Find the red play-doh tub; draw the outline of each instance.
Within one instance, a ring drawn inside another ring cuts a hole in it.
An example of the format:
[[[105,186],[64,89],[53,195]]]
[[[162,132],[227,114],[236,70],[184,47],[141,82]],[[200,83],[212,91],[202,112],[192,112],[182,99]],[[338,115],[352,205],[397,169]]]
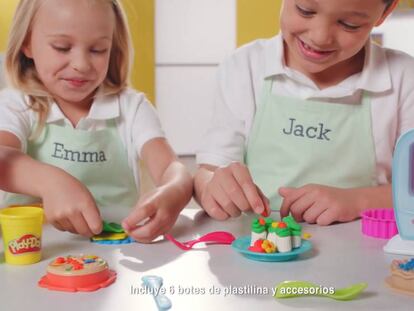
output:
[[[108,286],[116,280],[116,274],[114,271],[110,270],[105,260],[97,256],[91,255],[87,256],[76,256],[58,257],[48,265],[47,274],[41,278],[37,285],[52,290],[73,292],[80,291],[94,291]]]

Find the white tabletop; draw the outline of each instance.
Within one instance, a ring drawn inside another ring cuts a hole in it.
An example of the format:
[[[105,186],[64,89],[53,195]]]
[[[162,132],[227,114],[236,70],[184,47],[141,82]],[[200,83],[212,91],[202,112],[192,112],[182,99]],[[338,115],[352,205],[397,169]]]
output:
[[[249,260],[242,256],[227,245],[214,245],[184,252],[167,240],[148,245],[136,243],[127,245],[100,245],[91,243],[87,239],[67,233],[60,232],[50,226],[45,226],[43,234],[43,258],[41,262],[27,266],[14,266],[5,264],[3,258],[0,264],[0,310],[27,310],[34,311],[57,310],[61,311],[94,310],[157,310],[152,296],[141,289],[141,276],[154,274],[163,277],[167,295],[172,301],[172,310],[291,310],[295,309],[340,310],[412,310],[414,298],[395,293],[386,287],[384,280],[389,273],[391,259],[403,257],[385,254],[382,249],[386,241],[363,236],[360,229],[360,221],[324,227],[313,225],[304,225],[304,232],[310,233],[313,250],[293,261],[268,263]],[[38,281],[53,258],[71,254],[96,254],[107,260],[111,268],[118,273],[117,281],[109,287],[90,293],[71,293],[52,291],[36,286]],[[240,218],[224,222],[212,221],[193,202],[184,210],[172,232],[177,239],[185,241],[212,231],[228,231],[237,236],[249,234],[250,222],[254,215],[244,215]],[[368,288],[357,300],[342,302],[320,297],[306,297],[278,300],[272,297],[274,285],[285,280],[303,280],[329,287],[341,288],[359,282],[368,282]],[[112,221],[121,219],[121,213],[105,212],[106,219]],[[260,296],[260,292],[269,292]]]

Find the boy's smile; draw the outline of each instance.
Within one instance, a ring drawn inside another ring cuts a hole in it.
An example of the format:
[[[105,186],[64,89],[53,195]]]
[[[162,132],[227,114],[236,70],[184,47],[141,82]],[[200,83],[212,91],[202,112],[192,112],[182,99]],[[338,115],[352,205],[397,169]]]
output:
[[[285,45],[285,59],[286,65],[303,73],[313,80],[318,86],[322,88],[337,84],[351,75],[361,71],[364,63],[364,46],[369,38],[371,30],[383,16],[386,6],[383,0],[284,0],[281,15],[281,28]],[[325,83],[326,79],[330,82]]]
[[[311,61],[317,62],[321,62],[326,61],[326,59],[336,52],[335,51],[334,49],[322,49],[315,47],[310,44],[306,43],[299,38],[297,38],[297,42],[300,50],[304,57],[305,58],[309,59]]]

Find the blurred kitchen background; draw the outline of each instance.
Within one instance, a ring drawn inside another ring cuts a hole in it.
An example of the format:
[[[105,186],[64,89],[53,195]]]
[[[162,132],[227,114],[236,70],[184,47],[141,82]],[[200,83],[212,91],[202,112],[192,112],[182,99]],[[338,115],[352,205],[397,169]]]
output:
[[[178,154],[182,156],[193,155],[197,146],[200,142],[200,138],[208,123],[212,112],[214,83],[216,68],[222,59],[238,46],[260,37],[270,37],[278,32],[278,18],[281,0],[127,0],[122,0],[129,19],[136,55],[132,75],[132,83],[134,87],[144,91],[156,106],[168,138]],[[414,0],[402,0],[399,9],[381,26],[375,29],[374,39],[384,46],[399,49],[414,55],[414,42],[410,29],[414,29]],[[18,0],[0,0],[0,66],[3,62],[3,54],[5,49],[9,27]],[[6,86],[0,70],[0,88]]]

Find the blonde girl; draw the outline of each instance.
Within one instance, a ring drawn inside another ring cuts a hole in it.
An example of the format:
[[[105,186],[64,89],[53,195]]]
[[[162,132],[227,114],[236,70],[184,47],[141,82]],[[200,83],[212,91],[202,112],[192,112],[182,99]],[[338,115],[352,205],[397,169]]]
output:
[[[129,216],[124,219],[123,226],[137,241],[148,242],[171,228],[182,209],[191,197],[192,189],[191,177],[176,157],[165,138],[155,111],[143,94],[127,87],[129,69],[130,47],[128,28],[120,1],[108,0],[21,0],[17,8],[10,34],[6,55],[6,71],[11,87],[0,93],[0,188],[8,192],[3,205],[20,204],[41,200],[48,220],[58,229],[88,236],[99,233],[103,227],[98,207],[134,206]],[[154,190],[139,197],[139,158],[144,161],[156,186]]]

